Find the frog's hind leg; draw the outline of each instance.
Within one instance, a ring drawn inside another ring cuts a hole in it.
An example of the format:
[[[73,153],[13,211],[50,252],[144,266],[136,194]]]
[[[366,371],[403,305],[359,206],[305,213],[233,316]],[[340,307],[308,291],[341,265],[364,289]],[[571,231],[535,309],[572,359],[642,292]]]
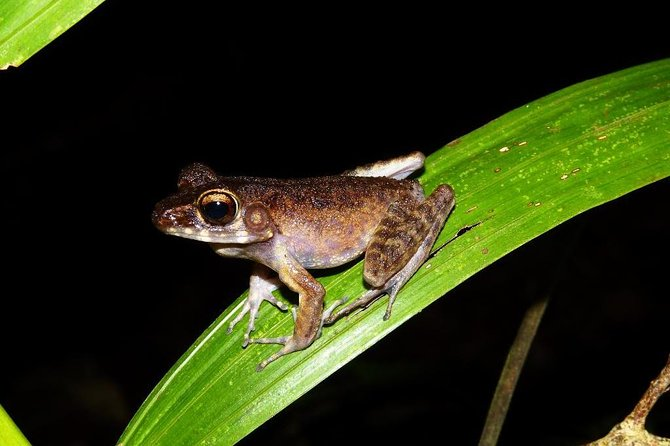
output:
[[[454,204],[453,190],[447,185],[440,185],[429,197],[413,206],[407,203],[398,202],[392,204],[376,230],[366,251],[364,275],[366,281],[373,287],[356,300],[335,312],[332,305],[327,312],[328,316],[324,321],[326,325],[331,324],[340,318],[349,314],[357,308],[366,307],[385,293],[389,295],[389,302],[384,317],[385,321],[390,317],[393,303],[399,290],[414,274],[430,255],[430,251],[446,219]]]
[[[424,164],[425,157],[421,152],[415,151],[406,155],[387,160],[381,161],[360,166],[342,173],[343,176],[381,177],[385,177],[397,179],[404,179],[416,171],[422,168]]]

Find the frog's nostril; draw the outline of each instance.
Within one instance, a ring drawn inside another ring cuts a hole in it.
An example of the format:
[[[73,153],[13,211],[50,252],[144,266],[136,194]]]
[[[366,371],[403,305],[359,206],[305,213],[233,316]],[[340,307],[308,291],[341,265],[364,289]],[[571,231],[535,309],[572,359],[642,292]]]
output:
[[[170,210],[163,210],[156,208],[152,213],[151,219],[153,224],[160,229],[163,228],[173,226],[175,219]]]

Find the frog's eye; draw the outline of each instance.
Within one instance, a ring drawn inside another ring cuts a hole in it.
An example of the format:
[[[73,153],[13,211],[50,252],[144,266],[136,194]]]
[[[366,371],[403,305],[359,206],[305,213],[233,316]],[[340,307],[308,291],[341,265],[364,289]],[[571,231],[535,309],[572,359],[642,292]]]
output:
[[[202,194],[198,200],[198,207],[203,217],[212,224],[226,224],[232,221],[237,215],[239,207],[237,200],[230,192],[219,190],[212,190]]]

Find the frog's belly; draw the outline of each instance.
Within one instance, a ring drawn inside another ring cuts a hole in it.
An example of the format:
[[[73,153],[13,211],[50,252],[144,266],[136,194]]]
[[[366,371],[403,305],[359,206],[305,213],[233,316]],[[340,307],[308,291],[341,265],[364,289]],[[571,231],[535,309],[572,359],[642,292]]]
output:
[[[364,236],[354,240],[335,237],[324,237],[320,238],[314,237],[292,237],[289,244],[291,252],[301,265],[307,269],[319,269],[335,267],[341,265],[359,257],[366,249],[371,234],[364,234]]]
[[[328,208],[306,212],[300,218],[296,217],[276,223],[282,244],[289,248],[290,252],[302,266],[308,269],[317,269],[335,267],[348,262],[358,257],[365,251],[368,244],[385,213],[390,203],[383,200],[377,200],[372,203],[368,202],[361,202],[355,207],[339,209],[335,206]]]

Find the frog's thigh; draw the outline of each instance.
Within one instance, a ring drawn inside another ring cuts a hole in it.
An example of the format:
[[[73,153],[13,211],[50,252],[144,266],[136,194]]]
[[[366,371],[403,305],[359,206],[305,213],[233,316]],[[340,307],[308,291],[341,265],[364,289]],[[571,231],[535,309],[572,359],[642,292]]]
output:
[[[424,163],[425,157],[422,153],[415,151],[406,155],[383,161],[367,164],[345,172],[341,175],[348,176],[377,177],[387,177],[397,179],[403,179],[422,167]]]
[[[396,291],[406,282],[426,258],[447,216],[454,204],[453,191],[448,185],[440,185],[430,196],[421,202],[396,202],[390,206],[386,215],[381,221],[374,233],[366,250],[364,272],[364,279],[375,288],[389,288],[393,285]],[[389,283],[401,270],[403,271],[401,283]],[[412,271],[406,271],[405,266],[412,263]]]

